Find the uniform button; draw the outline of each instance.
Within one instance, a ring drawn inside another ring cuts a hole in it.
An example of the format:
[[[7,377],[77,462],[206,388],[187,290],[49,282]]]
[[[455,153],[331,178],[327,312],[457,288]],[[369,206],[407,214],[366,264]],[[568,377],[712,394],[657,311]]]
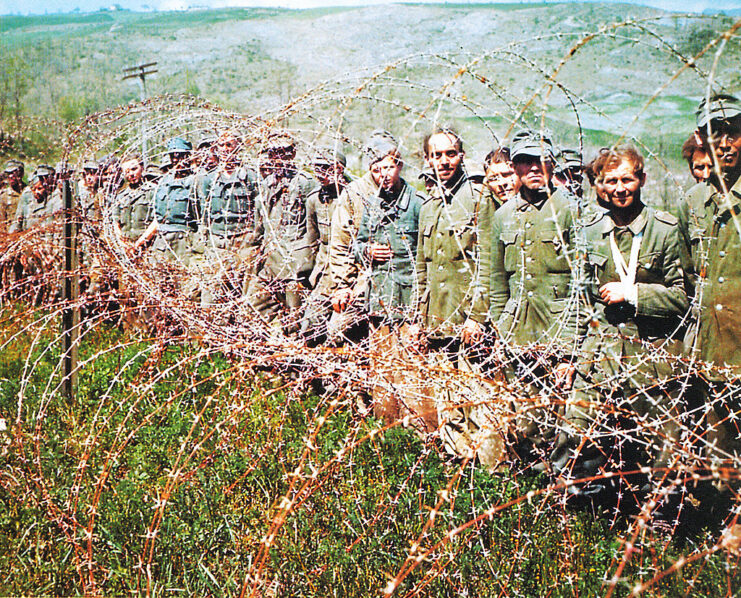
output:
[[[718,278],[718,282],[721,284],[724,283],[725,279],[722,276]]]
[[[532,244],[532,240],[528,239],[526,242],[526,246],[527,244],[528,246]]]
[[[527,294],[528,297],[532,297],[533,295],[533,291],[528,291]]]
[[[443,253],[442,249],[438,249],[437,252],[437,254],[442,255]]]
[[[444,280],[443,282],[440,283],[440,288],[444,288],[445,284]]]
[[[532,227],[532,223],[529,222],[525,224],[526,229],[527,228],[531,228]]]
[[[624,329],[625,327],[625,322],[620,322],[618,325],[618,326],[620,329]]]
[[[527,281],[532,279],[532,274],[528,273],[528,275],[527,273],[525,277]]]
[[[529,256],[527,257],[526,258],[526,263],[529,263],[533,261],[533,258]]]
[[[438,269],[439,271],[443,271],[443,269],[444,269],[442,265],[439,265]]]
[[[722,311],[723,307],[722,304],[716,304],[715,308],[717,312],[718,311]]]
[[[726,252],[721,250],[720,252],[719,250],[719,256],[721,257],[725,257],[726,253]]]

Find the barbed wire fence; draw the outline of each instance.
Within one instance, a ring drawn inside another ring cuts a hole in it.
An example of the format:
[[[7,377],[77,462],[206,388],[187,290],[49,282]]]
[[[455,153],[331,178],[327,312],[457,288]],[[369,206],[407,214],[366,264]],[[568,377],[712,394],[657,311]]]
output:
[[[225,496],[240,496],[247,510],[258,505],[268,516],[240,534],[228,534],[229,555],[211,575],[217,588],[246,596],[293,595],[276,562],[302,517],[311,518],[322,501],[342,491],[359,504],[367,504],[351,480],[366,474],[353,469],[360,453],[373,453],[398,428],[411,428],[421,438],[403,473],[387,471],[378,456],[379,491],[373,512],[335,513],[334,525],[345,530],[348,554],[361,542],[382,543],[393,528],[405,490],[419,494],[417,530],[392,547],[386,582],[372,589],[385,595],[424,596],[434,581],[446,580],[452,592],[466,586],[458,561],[473,545],[482,544],[481,560],[494,572],[492,595],[511,595],[532,527],[516,515],[528,504],[534,520],[555,519],[564,562],[575,561],[577,525],[565,507],[570,489],[596,480],[615,484],[618,501],[603,517],[621,538],[611,562],[604,563],[603,594],[656,595],[667,578],[679,579],[688,596],[711,556],[727,554],[726,584],[717,595],[734,595],[739,587],[734,571],[741,539],[737,530],[739,458],[710,443],[699,424],[713,405],[693,405],[688,397],[689,381],[708,366],[672,348],[682,328],[659,346],[647,344],[638,358],[595,384],[596,396],[610,395],[612,388],[635,388],[638,373],[662,364],[668,373],[643,378],[626,403],[584,403],[588,421],[579,431],[586,443],[615,447],[610,467],[588,480],[563,476],[556,482],[533,481],[523,464],[507,456],[507,433],[524,424],[544,426],[555,437],[569,426],[562,414],[574,401],[546,375],[533,381],[501,374],[535,358],[545,364],[556,349],[546,333],[525,348],[502,340],[491,352],[487,372],[457,370],[420,351],[403,360],[395,353],[373,355],[370,345],[308,346],[289,333],[291,313],[271,327],[237,291],[233,260],[156,263],[146,254],[135,254],[114,234],[110,203],[99,222],[81,221],[82,258],[77,273],[60,266],[62,220],[3,238],[0,347],[7,362],[20,364],[20,379],[2,381],[13,393],[12,405],[4,397],[0,482],[7,497],[36,509],[51,526],[74,566],[79,593],[107,594],[116,568],[135,570],[139,593],[162,596],[170,549],[160,549],[177,525],[169,515],[187,488],[211,477]],[[649,174],[648,203],[662,207],[658,181],[670,180],[670,197],[680,202],[686,179],[672,172],[651,131],[652,108],[682,86],[696,90],[725,89],[727,45],[735,42],[740,21],[710,41],[696,56],[685,56],[655,32],[663,17],[619,22],[575,35],[567,53],[546,59],[526,49],[533,45],[543,53],[564,34],[544,34],[477,54],[421,53],[317,85],[282,107],[258,115],[238,114],[197,98],[161,96],[89,116],[67,136],[65,158],[79,169],[87,156],[114,156],[121,160],[138,152],[143,119],[153,165],[164,161],[166,141],[174,135],[196,140],[233,130],[244,139],[239,163],[258,173],[262,150],[273,133],[288,133],[297,142],[297,169],[311,174],[313,152],[329,143],[346,149],[350,171],[363,174],[362,147],[368,132],[381,126],[398,136],[407,181],[415,182],[422,169],[421,136],[442,124],[454,124],[467,144],[469,171],[476,169],[474,155],[508,142],[517,126],[552,130],[560,145],[592,153],[600,146],[629,140],[646,154]],[[452,408],[485,409],[491,425],[473,444],[497,438],[500,461],[490,468],[503,493],[482,495],[471,472],[482,466],[471,456],[452,460],[415,410],[433,394],[448,393]],[[642,73],[653,84],[637,103],[610,114],[591,90],[615,86],[610,68],[598,78],[575,85],[574,73],[607,50],[624,46],[646,64],[658,54],[675,66],[671,72]],[[703,483],[719,489],[717,533],[686,540],[672,562],[661,560],[669,539],[654,536],[654,513],[672,495],[679,511],[698,509]],[[61,394],[64,376],[59,323],[63,309],[80,309],[78,373],[85,390],[67,404]],[[142,534],[129,538],[129,546],[112,546],[105,532],[116,496],[125,491],[138,497],[140,508],[125,515]],[[177,420],[178,429],[158,472],[132,473],[141,453],[159,449],[149,428]],[[361,398],[377,386],[404,404],[398,422],[369,421]],[[488,540],[492,527],[514,515],[517,525],[507,533],[515,546],[507,563]],[[622,460],[622,448],[631,442],[667,457],[658,468]],[[446,464],[446,483],[434,494],[424,493],[426,468],[442,459]],[[578,586],[578,570],[563,564],[563,580],[543,582],[543,595]],[[273,467],[282,483],[258,493],[248,481],[257,470]],[[81,277],[83,289],[72,307],[57,291],[71,274]],[[563,325],[584,302],[584,288],[576,284],[559,324]],[[212,288],[219,300],[207,305],[193,299],[185,289]],[[585,124],[599,121],[614,134],[596,143]],[[110,330],[125,330],[102,352],[88,351]],[[629,405],[639,399],[653,404],[652,416],[638,416]],[[220,464],[238,458],[241,472],[228,477]],[[736,370],[716,364],[715,370],[729,380],[738,379]],[[621,520],[621,504],[638,502],[630,519]],[[470,502],[464,518],[452,516],[456,504]],[[198,555],[184,555],[184,566],[199,567]],[[644,475],[651,487],[635,488],[636,473]],[[103,366],[108,355],[119,355],[117,367]],[[307,563],[305,577],[324,574]],[[589,358],[576,350],[572,358],[577,364]],[[702,299],[700,290],[689,313],[696,312]],[[187,406],[190,421],[178,421]],[[682,574],[692,564],[695,577]],[[84,403],[85,419],[75,415]],[[739,415],[729,406],[729,420]]]

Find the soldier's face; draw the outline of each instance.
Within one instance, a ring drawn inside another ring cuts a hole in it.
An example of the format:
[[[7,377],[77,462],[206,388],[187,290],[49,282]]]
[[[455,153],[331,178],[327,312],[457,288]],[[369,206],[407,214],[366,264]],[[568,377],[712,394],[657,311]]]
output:
[[[97,170],[88,170],[90,169],[84,171],[84,179],[85,185],[89,188],[93,188],[97,186],[99,181],[99,176]]]
[[[16,169],[6,175],[6,179],[9,185],[15,188],[19,187],[23,177],[23,173],[20,169]]]
[[[519,190],[520,182],[518,177],[511,162],[492,162],[488,167],[486,171],[486,184],[497,197],[505,201],[516,194]]]
[[[217,151],[219,160],[223,163],[225,163],[236,160],[237,152],[239,145],[239,141],[234,137],[228,136],[219,138],[217,145]]]
[[[322,187],[327,187],[331,185],[336,185],[344,173],[344,167],[340,162],[336,162],[332,165],[324,164],[314,164],[314,171],[318,181]]]
[[[428,167],[432,169],[439,181],[443,183],[455,178],[459,173],[462,167],[464,152],[457,149],[457,143],[456,139],[453,135],[446,133],[438,133],[431,136],[428,143],[428,152],[426,156],[426,160]]]
[[[518,156],[513,162],[515,171],[522,185],[530,190],[536,191],[544,188],[548,186],[551,180],[553,173],[553,163],[549,160],[543,160],[539,157],[533,156]]]
[[[604,171],[603,176],[603,186],[606,200],[612,208],[623,210],[632,207],[640,198],[640,191],[645,182],[645,173],[636,173],[634,165],[629,161],[624,159],[618,164],[611,166]]]
[[[401,176],[402,165],[401,161],[397,156],[391,155],[387,156],[371,165],[370,170],[371,175],[375,183],[380,187],[386,191],[393,191],[399,187],[401,180]]]
[[[714,121],[711,123],[712,133],[708,140],[711,146],[714,150],[716,159],[721,172],[728,172],[735,169],[739,164],[739,158],[741,158],[741,119],[736,119],[733,121]]]
[[[37,201],[42,201],[47,196],[49,187],[48,186],[48,179],[45,177],[41,177],[33,182],[31,185],[31,190],[34,197]]]
[[[122,169],[125,180],[130,184],[137,185],[142,181],[143,171],[143,165],[137,160],[130,160],[122,164]]]
[[[713,168],[711,156],[706,151],[700,150],[695,150],[691,159],[691,163],[690,167],[691,173],[697,182],[703,182],[709,179]]]

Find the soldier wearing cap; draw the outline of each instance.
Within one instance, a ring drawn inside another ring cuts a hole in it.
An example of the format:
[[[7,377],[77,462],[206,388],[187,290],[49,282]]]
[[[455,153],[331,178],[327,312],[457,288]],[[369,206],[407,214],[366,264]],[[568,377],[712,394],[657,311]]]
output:
[[[196,253],[203,253],[198,250],[195,234],[198,229],[199,217],[197,201],[193,188],[193,179],[189,159],[192,146],[189,142],[179,137],[174,137],[168,141],[167,145],[170,167],[166,175],[162,177],[154,192],[154,218],[147,229],[135,243],[136,248],[154,239],[153,247],[154,255],[172,261],[177,261],[187,266]]]
[[[296,166],[296,144],[292,137],[284,133],[279,133],[268,138],[266,150],[266,160],[263,165],[266,176],[259,182],[260,193],[257,203],[255,238],[260,248],[259,265],[247,288],[247,301],[265,321],[270,323],[277,330],[282,327],[285,332],[296,332],[299,327],[299,312],[308,284],[308,278],[312,270],[317,246],[309,237],[306,204],[306,199],[317,184]]]
[[[206,136],[198,144],[194,153],[192,161],[192,166],[197,178],[200,175],[208,174],[215,170],[219,163],[219,157],[217,149],[217,137],[211,136]]]
[[[100,211],[99,208],[102,193],[101,178],[102,165],[96,161],[91,159],[85,159],[82,165],[82,176],[77,186],[77,192],[81,215],[87,219],[96,218]]]
[[[226,287],[231,295],[238,289],[240,294],[246,282],[244,278],[255,256],[256,232],[256,202],[258,194],[257,174],[240,163],[239,153],[242,147],[242,139],[236,134],[225,130],[214,143],[217,151],[218,167],[209,173],[202,171],[196,178],[196,191],[202,216],[202,235],[205,243],[207,259],[210,265],[219,269],[219,276],[213,276],[211,281],[220,287],[209,286],[202,290],[202,303],[207,304],[213,302],[221,287]]]
[[[310,242],[318,246],[314,266],[308,280],[313,290],[307,299],[305,314],[301,322],[301,333],[309,344],[318,344],[326,340],[329,323],[333,312],[331,306],[331,278],[328,271],[328,261],[331,220],[338,198],[350,181],[345,172],[346,156],[334,146],[318,147],[312,160],[314,172],[319,185],[307,198],[307,217]]]
[[[514,431],[514,450],[530,465],[540,460],[535,466],[542,467],[555,422],[548,428],[543,425],[547,417],[553,417],[549,410],[533,409],[531,403],[549,387],[541,382],[553,369],[556,385],[570,386],[574,374],[573,357],[580,341],[583,324],[576,294],[571,264],[576,258],[576,239],[574,221],[577,210],[575,198],[562,187],[554,187],[552,178],[555,161],[552,144],[546,133],[523,129],[513,137],[511,145],[512,162],[521,184],[519,195],[506,203],[493,215],[492,224],[488,295],[489,303],[488,317],[481,323],[492,329],[498,342],[513,349],[512,361],[506,372],[507,376],[526,384],[525,392],[532,395],[516,407],[517,417]]]
[[[378,129],[371,133],[363,149],[365,162],[369,171],[360,178],[349,184],[337,200],[337,206],[332,215],[328,256],[328,271],[332,309],[338,315],[331,318],[328,334],[333,343],[349,340],[356,341],[366,335],[367,323],[362,304],[367,288],[367,273],[361,272],[353,251],[353,244],[357,236],[367,198],[378,196],[380,192],[379,184],[371,171],[374,164],[387,156],[398,152],[398,142],[388,131]]]
[[[561,150],[556,158],[556,162],[557,166],[554,171],[553,181],[556,186],[564,186],[568,192],[578,198],[583,197],[583,159],[580,151],[572,149],[566,148]]]
[[[715,462],[724,459],[725,455],[741,450],[741,435],[736,424],[741,398],[741,329],[737,313],[741,308],[741,238],[737,221],[741,210],[741,101],[729,94],[717,94],[703,99],[696,112],[697,134],[701,142],[710,148],[713,161],[712,171],[707,181],[698,184],[689,191],[680,219],[686,226],[689,243],[688,276],[694,290],[693,311],[698,327],[687,331],[686,346],[701,362],[701,379],[697,382],[705,400],[707,427],[705,434],[709,457]]]
[[[21,195],[13,222],[10,228],[10,232],[25,231],[37,226],[48,224],[54,215],[63,210],[64,206],[58,197],[53,197],[55,170],[49,165],[39,165],[30,177],[28,186]]]
[[[0,233],[6,233],[12,222],[16,212],[20,198],[24,190],[25,186],[23,179],[24,173],[24,166],[22,162],[15,160],[9,160],[3,171],[7,184],[0,193]]]
[[[365,198],[359,230],[353,245],[356,261],[367,274],[368,281],[364,308],[369,320],[370,335],[371,371],[381,379],[372,392],[374,413],[388,422],[396,420],[408,408],[413,416],[421,416],[419,405],[410,404],[415,398],[416,392],[410,393],[403,392],[403,378],[409,374],[397,365],[389,366],[394,357],[404,360],[403,342],[408,336],[409,325],[417,319],[415,310],[417,289],[416,260],[419,231],[419,214],[423,199],[401,176],[403,161],[398,149],[392,149],[385,154],[377,153],[371,158],[370,173],[378,192]],[[422,426],[427,432],[436,427],[436,417],[429,425],[423,420]],[[391,386],[393,391],[385,390]]]

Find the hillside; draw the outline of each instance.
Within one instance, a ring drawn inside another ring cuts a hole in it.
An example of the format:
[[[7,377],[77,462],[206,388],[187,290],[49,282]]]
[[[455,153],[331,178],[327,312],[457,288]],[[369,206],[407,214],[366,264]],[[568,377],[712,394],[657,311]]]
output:
[[[316,101],[304,102],[301,123],[332,116],[334,108],[377,72],[365,94],[344,103],[343,133],[360,136],[374,126],[402,127],[416,140],[418,125],[393,106],[404,105],[423,110],[433,96],[450,103],[435,107],[439,118],[469,131],[472,148],[483,153],[493,142],[484,127],[487,123],[498,136],[504,133],[534,95],[541,93],[525,113],[538,121],[544,108],[547,124],[570,145],[598,146],[627,133],[676,164],[680,142],[692,128],[692,110],[705,90],[715,50],[697,61],[697,68],[686,68],[682,57],[690,57],[734,23],[729,16],[686,17],[630,5],[547,4],[400,5],[318,10],[230,9],[164,13],[107,12],[27,17],[4,17],[0,24],[4,52],[0,120],[17,125],[23,118],[38,117],[71,122],[83,115],[139,99],[138,85],[120,80],[122,67],[157,60],[159,73],[147,80],[149,95],[191,93],[241,113],[262,114],[312,89]],[[713,82],[734,91],[741,86],[736,67],[740,46],[734,36],[723,50]],[[576,46],[573,56],[558,71],[553,92],[544,86],[563,58]],[[472,68],[462,77],[457,71],[470,60]]]

